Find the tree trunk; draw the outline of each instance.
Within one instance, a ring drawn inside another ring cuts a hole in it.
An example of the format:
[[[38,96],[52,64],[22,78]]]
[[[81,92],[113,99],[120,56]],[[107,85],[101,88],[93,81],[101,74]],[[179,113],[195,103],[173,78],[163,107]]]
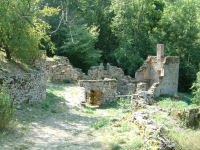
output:
[[[10,62],[11,58],[11,54],[9,50],[7,49],[5,50],[6,54],[6,57]]]

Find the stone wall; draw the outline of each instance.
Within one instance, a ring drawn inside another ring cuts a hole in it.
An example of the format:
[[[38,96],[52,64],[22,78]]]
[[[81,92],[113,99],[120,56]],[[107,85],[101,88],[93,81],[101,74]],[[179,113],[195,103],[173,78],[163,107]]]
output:
[[[97,93],[98,95],[96,96],[100,95],[102,97],[99,97],[101,102],[100,103],[100,104],[104,104],[109,103],[116,100],[116,98],[115,98],[117,94],[117,80],[113,79],[109,79],[105,80],[80,80],[78,83],[80,87],[84,87],[85,89],[86,95],[86,99],[87,101],[90,97],[88,96],[94,93]],[[97,98],[97,102],[98,101],[100,100]],[[102,94],[98,94],[101,93],[102,93]]]
[[[78,81],[79,79],[83,79],[85,76],[81,69],[75,68],[71,65],[67,57],[57,56],[57,60],[55,60],[51,59],[46,61],[46,77],[50,79],[50,81],[65,81],[66,79],[70,79],[74,81]]]
[[[46,82],[45,73],[43,72],[34,72],[36,73],[31,73],[12,75],[0,76],[0,88],[2,84],[4,81],[7,85],[8,93],[10,94],[11,98],[11,100],[13,100],[18,104],[23,103],[27,103],[40,102],[45,99],[46,99]]]
[[[179,110],[175,109],[172,108],[170,114],[171,115],[174,117],[179,119],[185,123],[186,127],[188,127],[199,128],[200,126],[199,127],[200,123],[200,108],[188,108],[183,110]]]
[[[18,104],[25,103],[29,103],[40,102],[45,99],[46,99],[46,79],[45,75],[46,69],[46,51],[41,51],[39,59],[35,61],[33,65],[35,68],[35,70],[33,72],[29,73],[20,73],[12,75],[13,74],[1,75],[0,76],[0,89],[2,85],[4,83],[6,83],[7,89],[12,101],[14,101]]]
[[[157,97],[161,95],[173,95],[173,96],[178,94],[178,87],[179,69],[179,58],[174,56],[167,56],[169,57],[165,57],[163,64],[163,75],[159,77],[159,84],[157,88],[156,87],[155,96]]]
[[[100,66],[95,66],[91,67],[88,71],[88,78],[94,80],[101,80],[105,78],[116,79],[117,79],[118,82],[117,87],[117,92],[123,95],[133,94],[135,92],[136,88],[136,81],[132,77],[128,76],[125,75],[122,69],[115,66],[113,66],[108,63],[105,70],[103,64],[100,64]]]

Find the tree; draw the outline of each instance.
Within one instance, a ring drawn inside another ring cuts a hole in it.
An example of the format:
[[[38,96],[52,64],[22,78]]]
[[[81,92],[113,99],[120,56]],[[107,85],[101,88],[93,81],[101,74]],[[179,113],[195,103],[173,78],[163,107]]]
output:
[[[200,31],[199,25],[200,25],[199,15],[200,9],[199,11],[200,6],[198,1],[194,0],[185,0],[181,1],[177,1],[169,3],[165,3],[167,4],[165,8],[164,13],[160,22],[160,26],[155,30],[159,36],[157,37],[158,41],[165,44],[165,50],[167,55],[176,55],[180,57],[180,74],[179,87],[181,91],[187,91],[191,86],[195,79],[196,74],[198,70],[198,68],[200,53],[199,49],[200,49],[199,39],[200,39],[199,35]]]
[[[89,68],[90,66],[97,65],[101,55],[100,51],[96,50],[94,47],[95,42],[96,40],[95,31],[89,31],[86,25],[78,25],[74,24],[71,29],[71,30],[73,31],[69,31],[70,29],[66,28],[65,29],[65,30],[69,30],[65,33],[67,33],[67,36],[64,43],[61,47],[57,53],[60,55],[66,56],[70,59],[72,64],[76,67],[80,67],[81,68],[86,72]],[[73,36],[73,37],[71,36],[72,34]]]
[[[197,74],[196,80],[193,84],[192,89],[193,89],[193,93],[194,97],[192,99],[193,102],[197,104],[200,104],[200,70]]]
[[[129,0],[130,1],[124,0],[112,0],[111,10],[114,12],[114,16],[111,27],[113,32],[117,38],[119,42],[119,47],[114,50],[113,54],[117,62],[117,65],[122,67],[125,71],[127,73],[134,76],[135,72],[147,57],[149,55],[155,55],[155,44],[151,38],[151,33],[158,23],[161,18],[164,5],[163,1],[153,0],[155,1],[139,0],[135,1]]]
[[[88,11],[92,13],[93,9],[94,8],[86,9],[89,8],[89,4],[93,4],[95,2],[91,1],[76,1],[78,0],[70,1],[61,1],[59,2],[46,0],[45,2],[52,4],[50,5],[55,7],[60,6],[61,10],[61,11],[58,16],[47,18],[49,23],[53,26],[52,30],[50,32],[52,33],[51,40],[55,43],[56,51],[55,49],[55,54],[65,56],[69,58],[71,63],[76,67],[82,68],[85,73],[91,65],[97,65],[99,61],[101,56],[101,52],[97,49],[95,49],[95,43],[97,40],[97,27],[95,27],[92,23],[94,18],[93,17],[93,13],[88,15]],[[91,16],[91,20],[86,20],[89,19],[89,15]],[[51,55],[50,52],[49,55]]]
[[[26,0],[28,1],[20,0],[1,0],[0,3],[0,50],[5,52],[7,59],[11,60],[11,58],[18,59],[22,61],[27,62],[31,59],[38,57],[39,48],[43,48],[42,40],[49,43],[49,45],[53,50],[53,45],[50,40],[50,35],[47,34],[46,29],[48,29],[51,27],[42,19],[46,16],[50,16],[59,11],[55,8],[49,8],[48,5],[42,6],[40,4],[40,0]]]

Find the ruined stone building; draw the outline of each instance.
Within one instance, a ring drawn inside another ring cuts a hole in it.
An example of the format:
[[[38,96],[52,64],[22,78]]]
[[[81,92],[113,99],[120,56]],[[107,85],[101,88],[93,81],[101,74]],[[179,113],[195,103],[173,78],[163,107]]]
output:
[[[137,83],[142,82],[146,83],[147,85],[147,89],[154,88],[155,88],[155,96],[157,97],[161,95],[176,95],[178,91],[178,87],[179,67],[179,57],[175,56],[168,56],[164,57],[164,45],[160,44],[158,44],[157,47],[157,56],[149,56],[142,66],[138,69],[135,75],[135,76]],[[156,88],[154,87],[152,86],[156,86]]]
[[[137,100],[143,103],[151,104],[154,102],[154,98],[163,95],[176,95],[178,91],[178,87],[179,65],[179,58],[175,56],[170,56],[164,57],[164,45],[158,43],[157,48],[157,56],[149,56],[142,66],[137,70],[135,74],[135,78],[130,77],[125,75],[122,69],[115,66],[112,66],[108,63],[105,70],[103,65],[91,67],[88,72],[88,76],[91,81],[83,80],[79,81],[79,85],[86,88],[86,93],[90,93],[91,90],[100,90],[99,87],[101,85],[102,94],[107,96],[112,95],[113,97],[117,95],[132,95],[133,101]],[[109,90],[105,90],[109,87],[105,87],[102,83],[106,79],[116,79],[116,86],[111,86]],[[114,99],[116,100],[116,96]]]
[[[96,95],[102,99],[101,102],[97,102],[98,104],[102,104],[116,100],[117,95],[131,96],[132,94],[133,99],[141,99],[142,96],[147,103],[153,103],[153,98],[162,95],[176,95],[178,88],[179,62],[179,58],[175,56],[164,56],[164,45],[158,43],[157,48],[157,56],[149,56],[142,66],[137,70],[135,74],[135,78],[125,75],[122,69],[115,66],[110,65],[109,62],[105,67],[102,63],[100,66],[94,66],[89,69],[87,75],[83,73],[80,69],[74,68],[66,57],[57,56],[60,60],[46,60],[46,74],[48,78],[52,81],[63,81],[68,78],[74,81],[78,81],[79,85],[80,86],[85,88],[87,98],[85,99],[90,99],[91,103],[93,103],[92,98],[88,95],[92,95],[93,99],[98,99],[94,97]]]

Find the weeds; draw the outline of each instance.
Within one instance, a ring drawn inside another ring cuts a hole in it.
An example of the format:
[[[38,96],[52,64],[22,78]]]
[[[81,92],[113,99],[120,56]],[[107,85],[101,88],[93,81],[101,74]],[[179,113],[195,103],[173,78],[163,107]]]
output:
[[[14,116],[14,103],[10,101],[10,97],[7,93],[7,89],[6,84],[3,84],[0,91],[0,129],[2,130],[6,129],[9,125]]]
[[[104,119],[101,120],[93,124],[92,123],[92,127],[96,129],[96,130],[105,126],[109,124],[111,122],[109,120],[104,118]]]
[[[117,104],[118,104],[120,108],[125,109],[130,109],[131,105],[131,99],[129,98],[122,98],[124,97],[120,98],[117,102]]]

